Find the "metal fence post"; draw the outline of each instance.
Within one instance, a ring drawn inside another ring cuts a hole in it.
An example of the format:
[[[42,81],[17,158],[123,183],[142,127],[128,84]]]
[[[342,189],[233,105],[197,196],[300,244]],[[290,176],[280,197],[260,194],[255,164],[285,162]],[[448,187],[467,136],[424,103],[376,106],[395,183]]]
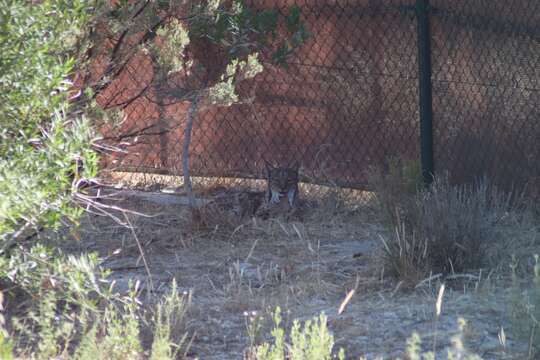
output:
[[[428,185],[433,181],[434,168],[433,143],[433,120],[432,97],[432,88],[431,77],[432,73],[429,16],[429,0],[416,0],[417,29],[418,51],[419,79],[419,99],[420,121],[421,159],[422,173],[425,184]]]

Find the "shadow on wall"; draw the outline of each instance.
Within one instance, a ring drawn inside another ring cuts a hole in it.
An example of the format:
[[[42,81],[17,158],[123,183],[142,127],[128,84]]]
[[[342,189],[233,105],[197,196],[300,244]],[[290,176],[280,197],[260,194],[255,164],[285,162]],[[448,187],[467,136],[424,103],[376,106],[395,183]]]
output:
[[[536,139],[540,139],[540,123],[533,132],[525,131],[518,129],[498,129],[485,123],[473,130],[465,128],[459,130],[443,144],[438,144],[439,148],[443,148],[437,160],[437,172],[448,171],[451,175],[450,179],[454,183],[469,183],[484,177],[506,189],[520,189],[527,186],[531,193],[540,195],[540,147]]]

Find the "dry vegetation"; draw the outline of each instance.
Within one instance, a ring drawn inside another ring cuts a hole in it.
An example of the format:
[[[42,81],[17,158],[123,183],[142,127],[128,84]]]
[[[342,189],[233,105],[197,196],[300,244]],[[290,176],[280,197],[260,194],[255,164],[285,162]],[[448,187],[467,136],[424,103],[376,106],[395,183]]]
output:
[[[491,191],[487,185],[460,191],[444,182],[436,183],[433,191],[418,193],[410,174],[416,172],[402,169],[390,175],[372,173],[376,195],[332,188],[303,186],[304,205],[301,219],[271,218],[267,220],[238,216],[225,207],[212,201],[216,187],[199,186],[199,199],[202,206],[198,223],[190,222],[182,193],[152,192],[106,190],[104,202],[150,216],[116,213],[125,224],[120,224],[111,217],[87,214],[79,227],[57,236],[65,240],[48,239],[70,254],[97,252],[103,260],[102,265],[110,270],[115,292],[128,296],[133,283],[138,282],[137,298],[150,315],[160,297],[170,293],[173,279],[186,306],[172,331],[183,344],[181,356],[203,359],[256,359],[256,346],[272,339],[274,309],[281,307],[281,329],[291,329],[294,319],[307,320],[325,314],[329,332],[333,334],[334,350],[345,349],[347,358],[407,358],[414,347],[446,357],[446,349],[464,347],[486,359],[535,359],[538,344],[530,304],[539,307],[538,302],[523,303],[534,286],[530,276],[535,265],[531,254],[540,252],[537,223],[532,215],[515,201]],[[157,330],[148,314],[139,334],[144,348],[150,348]],[[421,336],[423,345],[416,345],[414,332]],[[511,263],[516,265],[512,282]],[[447,289],[439,294],[443,282]],[[459,321],[467,319],[467,327]]]

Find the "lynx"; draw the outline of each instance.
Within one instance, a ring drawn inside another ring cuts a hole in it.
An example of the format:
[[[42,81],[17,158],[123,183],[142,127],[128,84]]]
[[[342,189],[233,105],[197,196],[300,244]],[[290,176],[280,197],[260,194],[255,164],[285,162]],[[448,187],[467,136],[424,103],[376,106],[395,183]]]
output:
[[[266,161],[267,178],[267,182],[266,200],[268,204],[274,206],[282,203],[282,197],[288,204],[289,209],[292,209],[296,207],[298,198],[298,185],[299,177],[298,164],[295,164],[294,167],[274,167]]]
[[[299,174],[298,165],[291,167],[275,167],[266,162],[267,191],[250,191],[243,189],[233,189],[217,188],[209,194],[213,199],[211,203],[219,209],[229,211],[240,218],[255,216],[264,219],[285,215],[287,219],[291,216],[300,217],[297,210],[298,206],[299,190],[298,186]]]

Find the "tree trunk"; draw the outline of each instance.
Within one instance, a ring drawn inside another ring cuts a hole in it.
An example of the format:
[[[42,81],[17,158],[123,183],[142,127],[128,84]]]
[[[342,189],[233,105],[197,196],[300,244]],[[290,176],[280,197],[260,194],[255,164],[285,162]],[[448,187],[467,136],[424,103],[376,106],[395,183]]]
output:
[[[193,192],[191,178],[190,174],[189,159],[189,152],[191,140],[191,136],[193,125],[194,118],[197,114],[198,108],[199,95],[195,95],[194,99],[192,101],[188,111],[187,116],[186,123],[184,131],[184,137],[182,155],[182,168],[184,180],[184,189],[188,197],[190,210],[191,214],[193,215],[196,208],[195,198]]]

